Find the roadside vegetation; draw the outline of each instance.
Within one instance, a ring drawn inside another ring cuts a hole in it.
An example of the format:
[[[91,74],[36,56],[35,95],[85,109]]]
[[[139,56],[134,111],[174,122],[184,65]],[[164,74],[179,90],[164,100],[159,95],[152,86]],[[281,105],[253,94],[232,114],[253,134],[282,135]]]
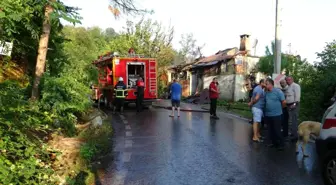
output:
[[[122,54],[126,54],[129,48],[133,47],[137,53],[158,58],[160,67],[170,64],[177,52],[173,50],[171,43],[173,36],[173,28],[164,29],[159,23],[149,20],[142,20],[136,23],[128,22],[125,30],[119,33],[115,32],[113,28],[102,30],[98,28],[87,28],[61,25],[60,18],[74,24],[81,23],[77,8],[68,6],[57,0],[43,0],[38,3],[32,0],[23,0],[19,1],[3,0],[0,4],[0,42],[13,42],[12,56],[0,56],[0,184],[58,184],[62,183],[71,184],[92,184],[97,176],[96,172],[92,168],[93,164],[111,151],[110,138],[113,131],[109,120],[102,120],[102,124],[97,126],[94,121],[87,118],[96,112],[102,119],[107,117],[92,107],[90,84],[96,82],[97,72],[91,63],[98,55],[113,51],[117,51]],[[112,0],[109,9],[117,17],[122,13],[142,14],[150,11],[137,9],[133,5],[133,1]]]
[[[320,121],[325,111],[331,104],[331,98],[336,96],[336,40],[327,43],[323,51],[316,54],[320,62],[314,62],[303,59],[298,55],[296,56],[289,54],[282,54],[282,61],[281,65],[282,71],[285,71],[287,75],[293,76],[296,83],[300,84],[301,88],[301,101],[299,119],[301,121],[311,120],[314,121]],[[225,100],[218,100],[218,108],[227,112],[239,115],[245,118],[252,119],[251,109],[248,107],[247,102],[240,101],[236,102],[229,102]],[[265,54],[260,60],[257,66],[257,70],[269,76],[272,76],[274,67],[273,63],[274,43],[266,47]]]
[[[327,107],[331,105],[330,99],[335,95],[336,91],[336,39],[334,41],[327,43],[323,51],[318,52],[317,56],[320,62],[307,61],[297,56],[282,54],[282,65],[281,63],[282,70],[285,70],[287,74],[293,76],[296,83],[301,84],[301,101],[299,119],[302,121],[309,120],[316,121],[320,121]],[[271,75],[273,70],[273,59],[274,43],[272,43],[271,47],[266,47],[265,56],[260,59],[259,66],[259,71],[263,72],[266,74]]]

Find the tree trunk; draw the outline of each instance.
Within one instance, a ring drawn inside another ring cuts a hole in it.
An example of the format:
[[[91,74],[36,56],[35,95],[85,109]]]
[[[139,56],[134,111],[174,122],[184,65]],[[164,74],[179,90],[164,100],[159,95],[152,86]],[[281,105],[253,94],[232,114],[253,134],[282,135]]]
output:
[[[42,76],[45,71],[46,62],[46,58],[48,49],[48,45],[51,28],[51,23],[50,16],[53,11],[53,7],[50,5],[46,5],[44,14],[43,27],[43,31],[40,38],[37,58],[35,72],[35,77],[32,89],[32,94],[30,99],[35,100],[39,98],[39,87],[40,81]],[[51,0],[54,1],[56,0]]]

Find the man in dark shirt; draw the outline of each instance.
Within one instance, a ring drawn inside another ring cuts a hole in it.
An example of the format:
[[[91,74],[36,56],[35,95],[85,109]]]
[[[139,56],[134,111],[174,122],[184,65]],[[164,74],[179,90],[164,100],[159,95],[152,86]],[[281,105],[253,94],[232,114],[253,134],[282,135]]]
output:
[[[141,112],[142,111],[142,107],[144,96],[144,83],[142,78],[140,76],[139,79],[137,81],[136,87],[137,89],[136,98],[137,96],[136,100],[136,104],[137,112]]]
[[[113,112],[114,114],[116,110],[118,108],[120,108],[120,112],[123,113],[125,99],[127,95],[126,85],[124,84],[122,76],[121,78],[120,76],[119,80],[114,89],[115,101],[114,105],[115,104]]]
[[[217,78],[213,78],[213,80],[210,85],[209,88],[210,107],[210,114],[211,118],[215,119],[219,119],[219,117],[217,117],[216,112],[217,104],[217,100],[219,96],[219,92],[220,93],[217,86],[218,86],[217,83]]]

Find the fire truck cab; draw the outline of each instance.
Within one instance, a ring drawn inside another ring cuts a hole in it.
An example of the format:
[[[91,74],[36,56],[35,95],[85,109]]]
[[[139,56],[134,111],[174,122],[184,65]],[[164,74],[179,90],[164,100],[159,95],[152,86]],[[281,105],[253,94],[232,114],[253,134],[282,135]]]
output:
[[[144,102],[143,102],[145,106],[151,105],[154,100],[158,98],[157,85],[157,64],[156,59],[152,58],[148,58],[140,55],[136,55],[132,49],[129,50],[129,55],[124,57],[120,56],[116,53],[108,53],[104,55],[98,57],[98,59],[92,62],[98,68],[98,85],[91,86],[93,92],[92,99],[100,105],[102,103],[107,107],[112,107],[114,98],[114,88],[118,81],[119,77],[122,77],[126,86],[127,86],[128,95],[125,100],[125,104],[134,103],[136,102],[136,83],[140,76],[142,78],[145,84],[144,95]]]

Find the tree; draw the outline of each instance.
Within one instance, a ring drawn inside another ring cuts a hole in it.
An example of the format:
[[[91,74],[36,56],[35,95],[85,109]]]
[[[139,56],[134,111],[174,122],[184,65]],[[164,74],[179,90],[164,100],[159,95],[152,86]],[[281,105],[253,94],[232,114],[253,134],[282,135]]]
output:
[[[295,56],[290,54],[286,54],[282,53],[281,56],[281,71],[285,71],[287,75],[296,75],[301,65],[305,62],[307,62],[305,60],[301,60],[301,56]],[[271,44],[271,48],[268,46],[266,46],[265,51],[265,56],[261,57],[259,62],[258,65],[258,70],[268,75],[272,75],[274,71],[274,60],[275,44],[273,41]]]
[[[178,53],[181,58],[182,58],[183,62],[189,63],[189,62],[193,61],[197,58],[200,57],[202,57],[202,53],[201,51],[204,46],[204,45],[201,46],[197,46],[196,43],[197,42],[192,33],[187,33],[189,34],[183,34],[181,35],[181,39],[179,42],[181,46],[181,48]]]
[[[130,21],[127,21],[127,25],[124,30],[114,40],[109,43],[109,51],[116,51],[127,56],[129,48],[133,48],[136,53],[145,55],[147,57],[152,57],[157,59],[159,67],[165,66],[170,64],[174,57],[175,53],[172,47],[172,43],[174,31],[173,26],[165,30],[157,21],[147,20],[142,19],[138,22],[134,23]]]
[[[107,41],[112,39],[118,35],[118,33],[112,28],[107,28],[105,31],[105,36]]]
[[[121,12],[122,12],[126,14],[134,15],[138,15],[146,13],[153,13],[153,11],[151,11],[144,9],[140,9],[135,6],[134,0],[109,0],[110,2],[109,9],[113,15],[117,18],[120,16]]]
[[[35,76],[33,84],[32,91],[31,99],[34,100],[38,98],[39,94],[39,86],[42,75],[43,75],[46,62],[46,58],[48,49],[48,44],[50,33],[51,27],[52,17],[57,19],[62,18],[70,22],[75,23],[79,23],[79,18],[77,12],[71,7],[66,6],[58,0],[44,0],[44,13],[43,26],[42,24],[43,31],[40,37],[38,53],[36,65],[35,70]],[[115,17],[119,17],[120,13],[119,8],[123,12],[129,14],[137,14],[149,12],[147,10],[137,9],[134,5],[133,0],[110,0],[110,9],[115,16]]]
[[[48,45],[51,29],[51,25],[55,18],[57,21],[60,17],[66,20],[75,24],[75,23],[79,23],[79,17],[77,12],[75,11],[78,9],[64,5],[62,2],[55,0],[51,0],[49,1],[44,1],[44,15],[42,27],[42,31],[39,42],[37,60],[36,62],[34,82],[33,82],[31,98],[32,100],[36,100],[39,96],[39,86],[41,78],[45,70],[47,53],[48,49]]]
[[[68,62],[62,71],[62,74],[71,74],[79,82],[89,85],[90,82],[96,81],[98,77],[96,68],[90,63],[97,58],[97,56],[108,51],[108,43],[114,40],[117,36],[113,37],[109,37],[111,36],[97,27],[89,28],[66,26],[63,30],[63,35],[65,36],[66,40],[63,45],[64,45],[64,52],[70,62]]]

